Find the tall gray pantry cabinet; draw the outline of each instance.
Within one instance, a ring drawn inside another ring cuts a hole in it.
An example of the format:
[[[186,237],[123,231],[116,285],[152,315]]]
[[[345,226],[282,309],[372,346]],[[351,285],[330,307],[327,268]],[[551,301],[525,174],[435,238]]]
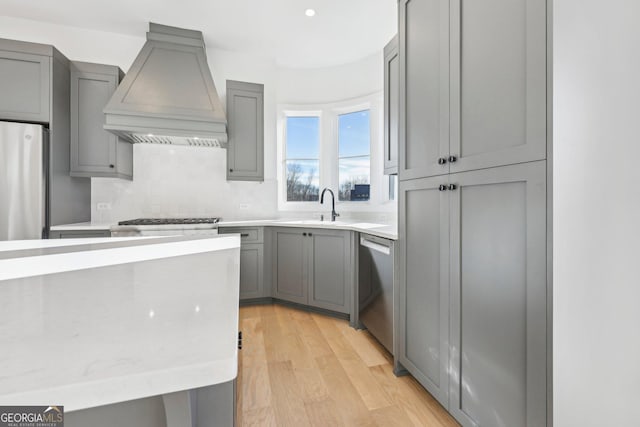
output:
[[[399,0],[399,63],[400,67],[399,150],[400,284],[399,288],[398,363],[415,377],[463,426],[547,426],[550,410],[547,393],[549,388],[548,336],[551,326],[548,321],[547,200],[548,107],[547,86],[547,0]]]

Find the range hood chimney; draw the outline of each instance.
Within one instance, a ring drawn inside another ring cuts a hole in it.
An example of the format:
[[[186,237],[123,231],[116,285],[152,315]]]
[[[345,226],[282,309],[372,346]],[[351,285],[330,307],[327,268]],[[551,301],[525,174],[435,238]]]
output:
[[[207,62],[202,32],[150,23],[145,44],[105,108],[105,129],[133,143],[152,143],[227,147],[226,119]]]

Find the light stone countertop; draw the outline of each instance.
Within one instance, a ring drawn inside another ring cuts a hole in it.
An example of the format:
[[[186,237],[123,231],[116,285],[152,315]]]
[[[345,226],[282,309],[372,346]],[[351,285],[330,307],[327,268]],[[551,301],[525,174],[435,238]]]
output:
[[[72,411],[227,382],[237,376],[237,348],[240,238],[234,235],[204,238],[164,237],[73,239],[0,242],[0,339],[3,349],[0,353],[0,405],[49,405],[55,402]]]
[[[83,230],[109,230],[112,226],[112,224],[85,222],[80,223],[67,224],[51,226],[50,229],[53,231],[60,231]]]
[[[380,237],[392,240],[398,240],[397,224],[393,222],[364,221],[351,219],[337,220],[335,222],[310,219],[276,219],[270,220],[265,220],[220,221],[219,227],[240,227],[263,226],[292,227],[315,228],[346,230],[369,234]]]

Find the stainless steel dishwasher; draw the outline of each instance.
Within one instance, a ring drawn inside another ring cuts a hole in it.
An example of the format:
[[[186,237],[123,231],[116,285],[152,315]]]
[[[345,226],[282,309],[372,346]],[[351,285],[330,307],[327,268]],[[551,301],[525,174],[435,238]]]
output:
[[[394,241],[366,234],[360,234],[360,241],[359,252],[358,301],[359,322],[393,355],[393,316],[394,246]]]

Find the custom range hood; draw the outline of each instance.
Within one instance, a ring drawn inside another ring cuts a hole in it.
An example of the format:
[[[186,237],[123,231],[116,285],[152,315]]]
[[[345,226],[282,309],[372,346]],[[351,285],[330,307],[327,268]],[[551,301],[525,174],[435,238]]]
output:
[[[227,147],[226,119],[207,62],[202,32],[150,23],[145,44],[105,108],[105,129],[133,143],[151,143]]]

